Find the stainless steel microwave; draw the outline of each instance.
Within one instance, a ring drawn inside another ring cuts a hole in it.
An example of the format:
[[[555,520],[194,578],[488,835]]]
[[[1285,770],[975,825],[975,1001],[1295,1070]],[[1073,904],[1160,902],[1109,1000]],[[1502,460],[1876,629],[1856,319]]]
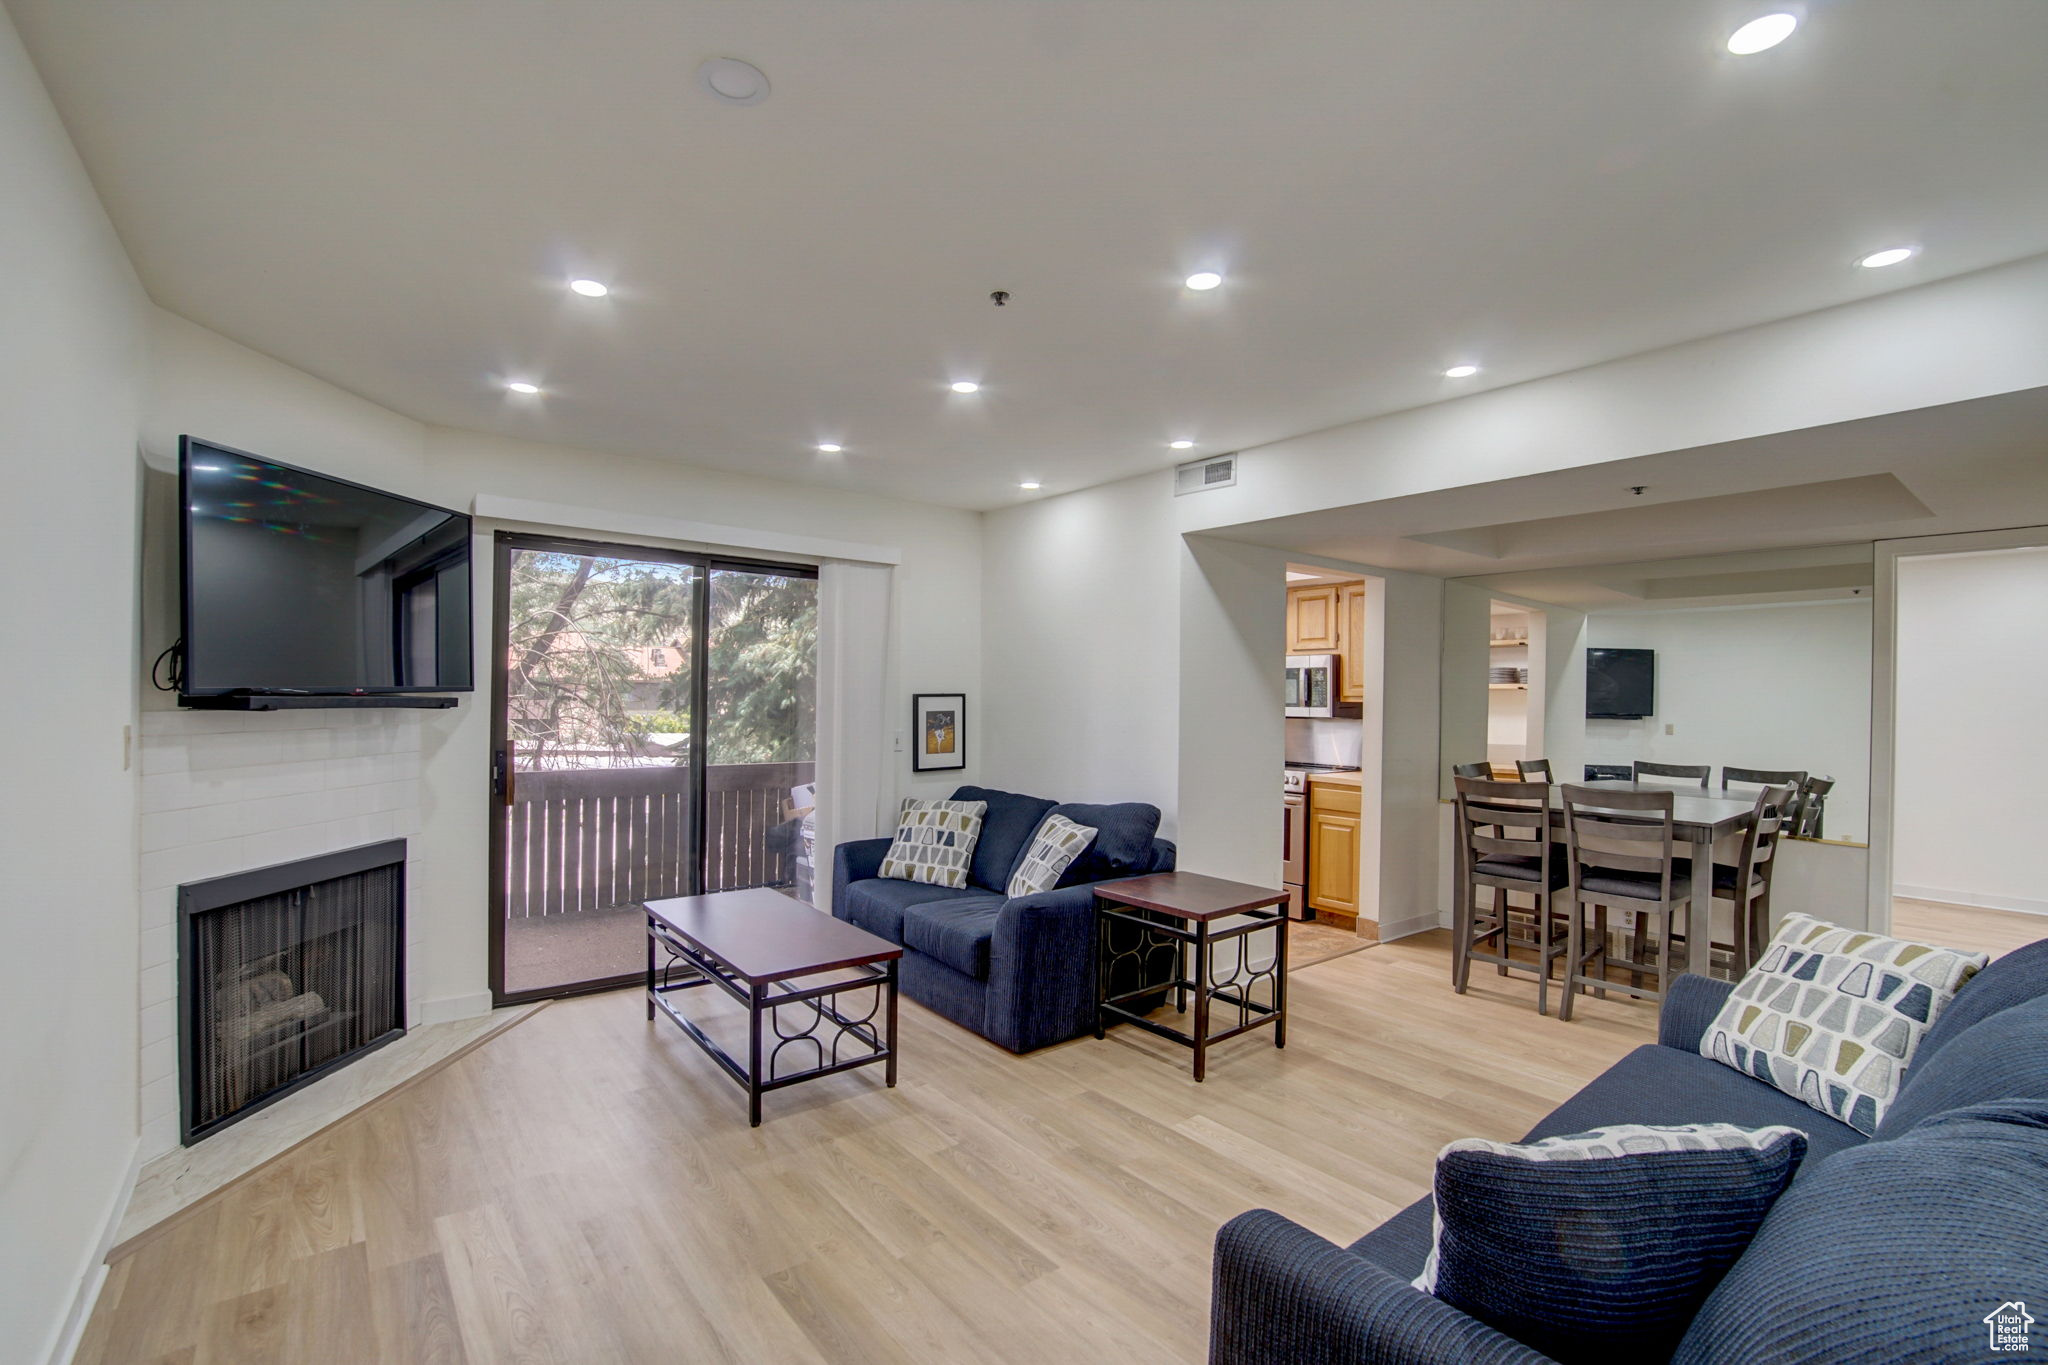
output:
[[[1284,696],[1286,717],[1331,718],[1337,714],[1338,696],[1338,657],[1332,654],[1286,656]]]

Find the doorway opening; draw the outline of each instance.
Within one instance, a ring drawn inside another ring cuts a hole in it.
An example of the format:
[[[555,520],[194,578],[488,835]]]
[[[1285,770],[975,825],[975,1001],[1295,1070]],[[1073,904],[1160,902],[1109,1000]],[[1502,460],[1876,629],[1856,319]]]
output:
[[[809,901],[815,874],[817,573],[811,566],[764,563],[676,551],[500,532],[496,538],[493,659],[491,986],[500,1004],[631,984],[644,968],[646,900],[768,885]]]

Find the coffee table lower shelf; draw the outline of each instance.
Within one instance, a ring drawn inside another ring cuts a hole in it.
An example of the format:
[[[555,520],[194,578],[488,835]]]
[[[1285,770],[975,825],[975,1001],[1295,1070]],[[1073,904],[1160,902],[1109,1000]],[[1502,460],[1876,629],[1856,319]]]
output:
[[[648,913],[647,1017],[651,1022],[659,1009],[747,1093],[750,1125],[762,1123],[762,1096],[767,1092],[880,1063],[889,1088],[897,1084],[898,960],[831,968],[832,980],[804,987],[800,978],[750,983],[708,951],[681,938],[653,912]],[[715,987],[747,1008],[748,1044],[745,1062],[734,1057],[668,997],[706,985]],[[777,1062],[789,1047],[816,1056],[816,1065],[782,1073]],[[858,990],[875,992],[864,1014],[841,1011],[838,998]],[[778,1010],[806,1006],[807,1023],[785,1032]],[[841,1060],[841,1049],[850,1043],[858,1054]],[[657,967],[657,956],[664,951],[670,961]],[[668,979],[679,967],[685,973],[680,980]],[[828,1024],[834,1030],[828,1038],[820,1034]]]

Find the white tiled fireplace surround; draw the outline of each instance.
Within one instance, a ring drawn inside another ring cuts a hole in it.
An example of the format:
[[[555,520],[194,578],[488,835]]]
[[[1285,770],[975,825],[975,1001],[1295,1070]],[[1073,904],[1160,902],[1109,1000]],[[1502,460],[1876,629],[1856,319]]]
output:
[[[317,710],[253,713],[175,710],[144,713],[141,744],[140,1083],[141,1157],[145,1161],[177,1150],[179,1141],[176,944],[176,889],[181,884],[278,864],[390,838],[409,839],[408,884],[419,885],[421,717],[405,710]],[[407,1022],[420,1023],[416,967],[422,917],[410,906],[407,924]]]

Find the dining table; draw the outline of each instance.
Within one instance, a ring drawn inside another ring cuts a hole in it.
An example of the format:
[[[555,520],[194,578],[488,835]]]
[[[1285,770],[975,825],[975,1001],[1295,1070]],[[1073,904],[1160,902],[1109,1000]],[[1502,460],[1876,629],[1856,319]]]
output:
[[[1694,872],[1695,904],[1687,923],[1703,925],[1705,931],[1687,933],[1687,971],[1703,976],[1711,976],[1712,875],[1716,845],[1743,833],[1754,822],[1755,795],[1680,786],[1667,782],[1635,780],[1600,780],[1569,785],[1597,790],[1624,792],[1667,792],[1673,795],[1673,837],[1688,846]],[[1562,810],[1562,785],[1551,785],[1548,801],[1553,809]],[[1731,849],[1727,862],[1734,863],[1737,850]]]

